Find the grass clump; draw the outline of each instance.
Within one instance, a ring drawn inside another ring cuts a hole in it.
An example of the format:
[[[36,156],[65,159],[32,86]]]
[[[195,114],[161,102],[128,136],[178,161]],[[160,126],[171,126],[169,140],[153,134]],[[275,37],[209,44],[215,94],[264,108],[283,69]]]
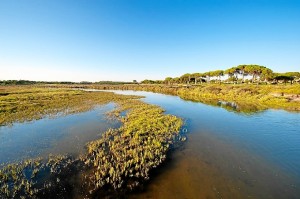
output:
[[[91,188],[91,192],[95,191],[102,187],[108,186],[117,189],[132,189],[144,181],[149,179],[149,172],[154,168],[161,164],[166,158],[167,152],[174,143],[180,139],[180,129],[182,125],[182,120],[175,116],[163,114],[163,110],[157,106],[151,105],[135,100],[128,100],[119,104],[119,108],[110,114],[117,115],[124,111],[127,111],[127,117],[120,117],[123,124],[119,129],[111,129],[106,132],[101,139],[91,142],[87,145],[88,151],[87,157],[84,158],[85,164],[95,171],[88,177],[95,186]]]
[[[25,161],[18,163],[11,164],[4,166],[0,169],[0,198],[41,198],[47,190],[51,189],[63,183],[63,178],[60,179],[59,176],[75,161],[70,157],[57,155],[59,156],[51,156],[46,160],[41,159],[41,158],[25,160]]]

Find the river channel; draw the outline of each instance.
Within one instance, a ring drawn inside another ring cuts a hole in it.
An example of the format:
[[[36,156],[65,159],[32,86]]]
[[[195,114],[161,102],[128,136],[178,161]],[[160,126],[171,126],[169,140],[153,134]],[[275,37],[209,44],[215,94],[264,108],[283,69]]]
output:
[[[112,91],[120,94],[145,96],[142,100],[148,103],[158,105],[165,109],[167,114],[172,114],[184,118],[187,140],[181,147],[171,152],[166,163],[154,172],[152,177],[142,190],[128,195],[129,198],[300,198],[300,114],[277,110],[270,110],[249,114],[245,114],[227,110],[221,107],[209,105],[184,100],[178,97],[148,92],[134,91]],[[85,143],[99,137],[107,128],[120,126],[120,122],[108,120],[104,113],[113,109],[114,105],[110,103],[87,112],[53,118],[46,118],[35,121],[23,123],[16,123],[11,126],[0,126],[0,163],[13,162],[28,158],[46,155],[50,153],[65,153],[78,154],[84,152]]]

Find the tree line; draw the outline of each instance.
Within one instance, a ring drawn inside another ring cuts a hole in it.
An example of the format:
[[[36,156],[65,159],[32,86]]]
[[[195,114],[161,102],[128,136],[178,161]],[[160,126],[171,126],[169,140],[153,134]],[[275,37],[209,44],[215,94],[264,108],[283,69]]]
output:
[[[39,81],[21,80],[0,80],[0,85],[26,85],[43,84],[99,84],[103,85],[108,84],[112,85],[127,84],[135,84],[138,82],[135,80],[132,81],[134,82],[130,82],[112,81],[101,81],[95,82],[83,81],[79,82],[63,81]]]
[[[263,82],[276,84],[277,83],[285,83],[290,82],[291,84],[295,82],[300,82],[300,72],[296,72],[276,73],[271,70],[271,69],[264,66],[256,65],[240,65],[224,70],[218,70],[210,71],[202,73],[187,73],[179,77],[171,78],[173,77],[167,77],[163,80],[144,80],[140,83],[149,84],[163,84],[161,83],[168,84],[199,84],[207,82],[219,83],[223,82],[228,83],[259,83]]]
[[[210,71],[202,73],[186,73],[179,77],[167,77],[163,80],[144,80],[140,83],[147,84],[190,84],[213,83],[262,83],[260,82],[277,84],[278,83],[285,83],[290,82],[291,84],[295,82],[300,82],[300,72],[293,72],[277,73],[272,71],[271,69],[264,66],[256,65],[240,65],[224,70],[218,70]],[[92,82],[84,81],[80,82],[60,81],[55,82],[47,81],[40,81],[18,80],[0,80],[0,85],[22,85],[45,84],[135,84],[138,82],[134,79],[133,82],[104,81]]]
[[[74,82],[64,81],[57,82],[39,81],[22,80],[2,80],[1,82],[0,80],[0,85],[26,85],[43,84],[75,84]]]

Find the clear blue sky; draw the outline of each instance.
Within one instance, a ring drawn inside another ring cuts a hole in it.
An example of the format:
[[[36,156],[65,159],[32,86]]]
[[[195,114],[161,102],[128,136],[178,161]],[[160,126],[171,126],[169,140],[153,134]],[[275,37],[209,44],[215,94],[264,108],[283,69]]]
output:
[[[14,79],[83,81],[116,80],[127,81],[149,79],[163,79],[167,76],[179,76],[185,73],[200,72],[219,69],[224,69],[241,64],[260,64],[279,72],[288,71],[300,71],[300,1],[284,0],[135,0],[0,0],[0,79]]]

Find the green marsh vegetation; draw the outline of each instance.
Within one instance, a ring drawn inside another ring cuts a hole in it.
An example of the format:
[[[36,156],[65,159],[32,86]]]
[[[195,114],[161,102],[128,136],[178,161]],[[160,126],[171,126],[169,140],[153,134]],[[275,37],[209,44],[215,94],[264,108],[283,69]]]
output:
[[[126,90],[147,91],[179,96],[184,99],[209,104],[217,107],[220,101],[233,102],[237,104],[237,107],[234,111],[246,113],[251,113],[268,109],[281,109],[289,111],[300,111],[300,84],[286,85],[282,84],[278,85],[267,85],[245,84],[230,84],[208,83],[201,83],[203,84],[191,85],[186,85],[180,84],[176,85],[156,84],[123,85],[107,85],[103,86],[95,85],[83,86],[86,88],[91,88],[109,90]]]
[[[120,82],[107,82],[83,83],[85,82],[68,84],[64,82],[56,84],[41,84],[36,86],[44,87],[46,86],[56,88],[92,88],[106,90],[131,90],[148,91],[166,94],[176,95],[184,99],[200,102],[216,106],[223,101],[230,103],[236,103],[237,105],[233,110],[238,112],[249,113],[265,110],[269,108],[276,109],[282,109],[290,111],[300,111],[300,72],[292,72],[278,73],[274,72],[269,68],[259,65],[245,65],[245,64],[229,68],[225,70],[217,70],[200,73],[188,73],[184,74],[179,77],[167,77],[163,80],[143,80],[140,85],[136,81],[124,83]],[[15,84],[19,82],[11,81]],[[224,106],[226,109],[231,107]]]
[[[117,107],[107,116],[120,120],[123,125],[116,129],[110,129],[97,140],[86,144],[87,151],[79,157],[71,157],[64,154],[47,158],[38,158],[0,166],[0,198],[51,198],[59,196],[68,196],[75,193],[86,197],[103,196],[110,194],[116,195],[123,194],[140,186],[151,177],[149,172],[164,162],[168,151],[186,139],[180,132],[183,123],[182,119],[172,115],[164,114],[164,110],[157,106],[147,104],[139,100],[140,97],[119,95],[108,92],[90,92],[66,89],[54,89],[30,87],[6,87],[1,89],[1,111],[2,125],[42,118],[48,115],[54,115],[58,113],[68,114],[88,110],[99,104],[114,102]]]
[[[129,98],[133,98],[133,96],[122,96],[107,92],[103,93],[97,92],[85,92],[78,90],[65,89],[41,88],[26,86],[20,86],[8,87],[4,86],[0,88],[0,125],[10,124],[14,122],[21,122],[39,119],[45,116],[55,116],[58,114],[68,114],[86,111],[92,108],[96,105],[100,105]]]
[[[0,167],[0,198],[42,198],[46,195],[51,195],[50,191],[55,189],[56,192],[60,192],[60,194],[63,194],[63,188],[70,188],[69,182],[65,180],[66,173],[71,174],[71,167],[75,160],[71,157],[62,155],[58,155],[54,156],[50,155],[47,160],[41,158],[31,159],[26,160],[19,163],[10,164]]]
[[[246,112],[254,112],[264,110],[269,108],[276,109],[282,109],[290,111],[300,111],[300,103],[299,99],[300,91],[300,85],[291,86],[287,87],[283,86],[265,85],[207,85],[205,86],[200,86],[193,88],[183,88],[178,91],[178,95],[183,98],[196,101],[200,101],[206,103],[212,103],[221,101],[234,102],[238,105],[237,111],[248,113]]]
[[[179,77],[167,77],[163,80],[144,80],[139,84],[99,84],[95,83],[91,84],[87,84],[51,85],[53,87],[82,88],[92,88],[106,90],[131,90],[148,91],[166,94],[176,95],[184,99],[198,102],[202,102],[210,105],[217,106],[223,101],[230,103],[236,103],[237,105],[233,110],[238,112],[249,113],[265,110],[269,108],[276,109],[282,109],[290,111],[300,111],[300,72],[293,72],[277,73],[264,66],[256,65],[240,65],[224,70],[219,70],[209,71],[202,73],[186,73]],[[226,109],[231,107],[224,106]]]
[[[145,181],[149,179],[149,172],[161,164],[166,158],[167,152],[175,143],[186,140],[179,133],[183,123],[182,120],[172,115],[167,115],[163,114],[163,110],[157,106],[146,104],[140,101],[134,100],[129,100],[121,102],[119,108],[111,113],[114,116],[120,117],[123,124],[119,129],[112,129],[106,132],[102,138],[92,142],[87,145],[88,150],[88,154],[84,161],[93,171],[91,175],[86,177],[93,183],[92,192],[102,186],[109,185],[116,189],[124,188],[127,189],[132,189]],[[128,111],[127,116],[125,117],[120,116],[123,111]]]

